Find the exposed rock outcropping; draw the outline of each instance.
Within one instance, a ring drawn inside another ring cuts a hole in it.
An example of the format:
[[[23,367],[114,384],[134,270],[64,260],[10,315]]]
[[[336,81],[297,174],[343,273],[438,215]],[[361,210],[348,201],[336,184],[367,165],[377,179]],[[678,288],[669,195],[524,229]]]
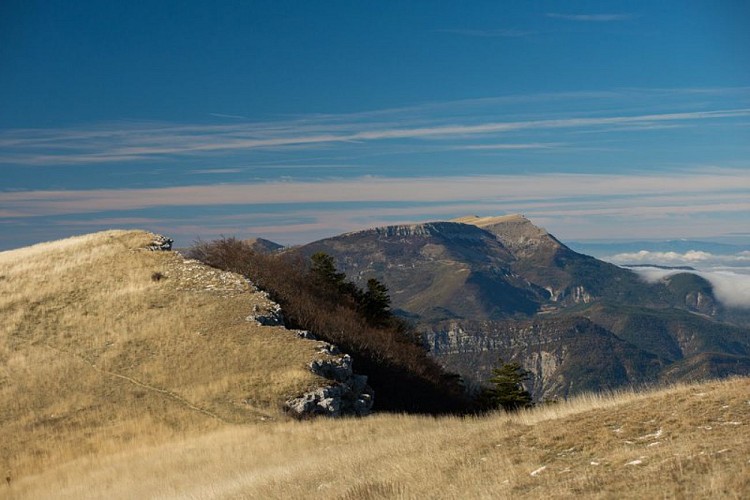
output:
[[[302,395],[288,400],[285,404],[285,408],[289,413],[298,418],[308,418],[314,416],[323,416],[336,417],[346,415],[366,416],[370,413],[374,402],[374,392],[371,387],[367,385],[367,376],[355,374],[352,369],[353,359],[347,354],[342,355],[338,347],[326,342],[318,341],[313,334],[307,331],[298,331],[298,336],[319,343],[319,352],[328,357],[317,359],[310,363],[309,367],[312,372],[331,381],[330,385],[317,388]]]
[[[162,235],[154,234],[154,237],[152,241],[146,248],[147,250],[156,251],[169,251],[172,249],[173,239],[167,237]]]
[[[281,307],[277,303],[272,303],[269,307],[262,309],[258,305],[254,306],[252,314],[246,317],[246,321],[254,322],[261,326],[283,326],[284,322],[283,315],[281,311]]]
[[[641,350],[585,318],[570,317],[517,321],[445,321],[424,332],[424,339],[433,354],[450,370],[462,370],[470,387],[478,381],[487,380],[499,361],[518,361],[532,375],[526,386],[536,400],[565,397],[574,392],[607,390],[624,384],[644,382],[654,376],[659,365],[656,356]]]
[[[297,417],[302,418],[317,415],[335,417],[345,415],[365,416],[370,413],[374,402],[374,392],[367,384],[367,376],[353,374],[351,357],[347,355],[342,356],[315,360],[309,366],[314,373],[332,381],[332,385],[324,386],[287,401],[285,406],[288,412]],[[322,347],[321,352],[338,352],[337,348],[329,344]]]

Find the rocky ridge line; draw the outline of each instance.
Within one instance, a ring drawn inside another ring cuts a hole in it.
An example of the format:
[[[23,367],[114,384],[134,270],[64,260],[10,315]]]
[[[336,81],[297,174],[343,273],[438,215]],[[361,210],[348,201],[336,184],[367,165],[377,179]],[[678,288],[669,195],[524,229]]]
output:
[[[341,353],[338,347],[327,342],[318,340],[316,336],[307,330],[295,330],[298,337],[318,344],[318,352],[328,357],[312,361],[308,366],[311,372],[323,378],[328,379],[331,383],[287,400],[284,405],[284,409],[293,416],[301,419],[317,416],[337,417],[346,415],[365,416],[370,413],[374,402],[374,391],[367,383],[367,376],[353,373],[353,361],[350,355]],[[263,326],[285,326],[281,307],[276,303],[271,301],[266,292],[262,292],[268,299],[270,307],[262,308],[255,306],[253,312],[245,319]]]
[[[351,356],[342,353],[338,347],[327,342],[321,341],[311,332],[304,330],[292,330],[298,337],[318,344],[318,352],[326,357],[313,360],[308,366],[311,372],[330,381],[327,385],[316,388],[301,395],[288,399],[283,406],[286,411],[295,418],[303,419],[319,416],[337,417],[346,415],[365,416],[371,413],[374,400],[374,391],[367,383],[367,376],[353,373]],[[202,271],[200,278],[208,278],[218,284],[210,284],[207,289],[216,290],[220,288],[229,292],[242,293],[249,286],[251,290],[260,294],[263,298],[262,303],[253,305],[252,312],[244,320],[261,326],[286,327],[281,306],[272,300],[267,292],[259,289],[248,279],[237,274],[213,269],[191,259],[183,259],[183,266],[189,266],[193,272]],[[145,248],[151,251],[170,251],[173,240],[162,235],[152,234],[153,240]]]

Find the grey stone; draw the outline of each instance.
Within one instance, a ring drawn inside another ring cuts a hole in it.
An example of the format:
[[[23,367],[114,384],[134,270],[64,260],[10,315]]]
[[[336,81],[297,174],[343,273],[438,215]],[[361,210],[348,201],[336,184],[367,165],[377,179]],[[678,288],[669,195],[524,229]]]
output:
[[[318,352],[325,354],[332,355],[337,355],[341,354],[340,349],[336,346],[326,342],[322,342],[322,345],[318,348]]]
[[[299,397],[288,400],[285,404],[286,411],[299,418],[318,416],[336,417],[346,415],[366,416],[370,413],[374,402],[372,389],[366,386],[364,392],[356,393],[349,384],[340,382],[333,385],[315,389]]]
[[[306,330],[295,330],[297,337],[304,339],[311,340],[318,340],[318,339],[315,335],[310,332]]]
[[[146,248],[152,251],[168,251],[172,249],[173,239],[167,237],[162,235],[154,235],[154,238],[150,244]]]
[[[352,376],[352,358],[348,355],[340,356],[342,357],[315,360],[309,365],[312,372],[322,377],[340,382],[348,381]]]
[[[261,326],[284,326],[284,320],[280,305],[274,303],[271,307],[265,310],[261,310],[259,306],[255,305],[253,309],[253,313],[246,317],[246,321],[250,322],[254,322]]]

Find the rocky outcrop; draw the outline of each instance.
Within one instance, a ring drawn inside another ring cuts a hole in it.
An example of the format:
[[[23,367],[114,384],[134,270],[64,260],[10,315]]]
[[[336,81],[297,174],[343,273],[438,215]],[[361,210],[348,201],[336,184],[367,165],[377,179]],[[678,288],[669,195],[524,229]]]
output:
[[[283,315],[281,311],[281,307],[275,303],[271,303],[269,307],[263,308],[257,305],[254,305],[252,314],[246,317],[246,321],[253,322],[261,326],[283,326],[284,322]]]
[[[314,360],[309,366],[310,370],[315,374],[331,381],[329,385],[317,388],[302,395],[288,400],[284,405],[287,412],[298,418],[308,418],[314,416],[323,416],[336,417],[346,415],[365,416],[370,413],[374,402],[374,391],[367,384],[367,376],[355,374],[352,369],[353,361],[349,355],[341,353],[337,346],[325,342],[317,341],[315,336],[306,331],[299,331],[297,336],[320,343],[318,351],[328,357]]]
[[[153,239],[150,244],[146,246],[146,249],[152,251],[170,251],[173,243],[173,239],[167,237],[162,235],[154,234]]]
[[[313,416],[323,416],[336,417],[344,415],[364,416],[370,414],[374,401],[374,392],[367,384],[367,376],[354,374],[352,368],[352,358],[347,354],[342,355],[337,347],[321,341],[320,352],[331,357],[314,360],[309,366],[312,372],[331,381],[330,385],[320,387],[287,401],[285,407],[288,412],[298,418],[305,418]],[[310,339],[309,332],[303,332],[300,337]]]

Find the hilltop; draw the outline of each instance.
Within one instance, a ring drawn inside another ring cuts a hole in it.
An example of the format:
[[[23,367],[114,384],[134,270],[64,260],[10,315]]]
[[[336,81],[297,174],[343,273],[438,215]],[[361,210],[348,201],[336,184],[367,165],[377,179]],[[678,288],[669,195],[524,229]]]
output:
[[[22,476],[80,456],[118,449],[130,443],[156,443],[238,425],[288,418],[282,410],[287,400],[331,383],[309,371],[311,361],[338,358],[320,351],[324,343],[306,340],[282,326],[262,326],[262,322],[272,325],[278,306],[240,275],[214,269],[170,251],[168,239],[142,231],[107,231],[0,253],[0,439],[0,467],[11,470],[13,476]]]

